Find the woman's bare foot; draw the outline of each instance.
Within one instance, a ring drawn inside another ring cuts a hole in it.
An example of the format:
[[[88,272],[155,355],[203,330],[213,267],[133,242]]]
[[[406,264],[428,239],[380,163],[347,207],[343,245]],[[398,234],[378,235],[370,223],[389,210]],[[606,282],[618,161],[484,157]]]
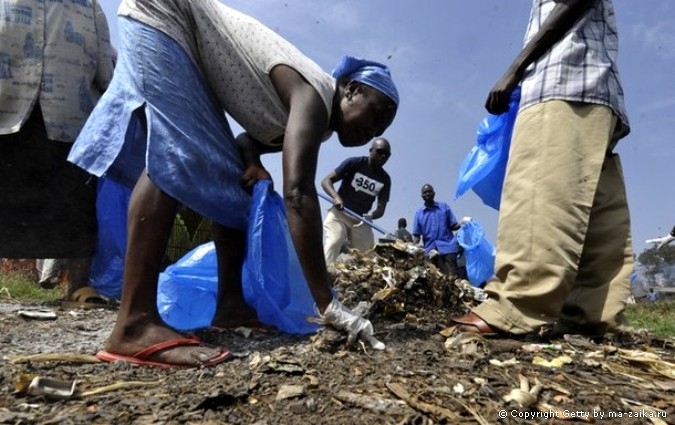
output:
[[[126,326],[118,322],[105,346],[105,353],[129,358],[130,362],[134,359],[144,361],[148,363],[156,363],[174,366],[195,367],[209,364],[216,359],[224,359],[223,355],[226,350],[222,348],[209,347],[201,343],[193,336],[188,337],[167,327],[150,322],[141,323],[137,322],[132,326]],[[151,348],[157,346],[157,351]]]

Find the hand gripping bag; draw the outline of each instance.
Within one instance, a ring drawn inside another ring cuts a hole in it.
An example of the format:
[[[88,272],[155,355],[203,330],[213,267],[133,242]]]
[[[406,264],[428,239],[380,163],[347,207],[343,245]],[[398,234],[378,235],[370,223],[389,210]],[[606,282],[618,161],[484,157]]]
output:
[[[463,249],[466,263],[467,279],[475,286],[482,286],[494,273],[495,249],[493,245],[484,237],[484,230],[478,221],[474,220],[470,220],[461,227],[457,233],[457,241]]]
[[[481,199],[487,205],[499,211],[502,189],[514,123],[517,115],[520,98],[520,87],[516,87],[511,95],[508,111],[500,115],[488,115],[478,126],[476,144],[469,153],[461,165],[455,196],[456,200],[468,190],[472,189]]]
[[[254,187],[251,213],[249,217],[247,253],[243,270],[243,288],[244,296],[248,304],[255,308],[262,323],[274,326],[287,333],[296,334],[305,334],[315,332],[320,326],[307,320],[311,317],[316,317],[313,298],[309,289],[298,259],[288,226],[284,203],[280,195],[273,190],[269,179],[258,182]]]

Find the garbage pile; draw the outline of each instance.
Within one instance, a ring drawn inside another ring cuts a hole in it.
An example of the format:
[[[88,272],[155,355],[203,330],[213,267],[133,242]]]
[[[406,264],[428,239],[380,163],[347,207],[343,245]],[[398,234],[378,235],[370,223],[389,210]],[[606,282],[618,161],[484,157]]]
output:
[[[482,290],[472,287],[467,280],[452,280],[426,259],[422,249],[398,240],[390,243],[379,243],[373,249],[363,252],[352,250],[338,258],[330,270],[333,280],[333,285],[341,301],[370,319],[400,322],[434,321],[447,324],[452,316],[467,311]]]

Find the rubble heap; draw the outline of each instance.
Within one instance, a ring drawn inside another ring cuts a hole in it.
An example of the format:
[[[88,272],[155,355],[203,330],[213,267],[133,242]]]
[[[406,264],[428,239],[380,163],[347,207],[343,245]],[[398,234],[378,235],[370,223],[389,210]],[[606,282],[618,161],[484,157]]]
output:
[[[339,258],[330,270],[338,297],[344,304],[353,308],[369,318],[390,321],[436,321],[447,322],[451,316],[465,311],[468,303],[472,302],[475,294],[472,286],[465,280],[452,280],[425,259],[423,250],[400,241],[389,243],[379,243],[370,251],[360,252],[353,250]]]

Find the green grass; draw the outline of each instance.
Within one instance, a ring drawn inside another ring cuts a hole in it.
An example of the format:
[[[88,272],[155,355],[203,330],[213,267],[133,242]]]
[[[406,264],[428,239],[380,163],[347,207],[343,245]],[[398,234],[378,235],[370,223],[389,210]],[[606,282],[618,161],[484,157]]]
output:
[[[64,289],[60,287],[48,290],[41,288],[35,279],[23,273],[17,272],[0,272],[0,301],[7,300],[32,301],[49,301],[64,297],[65,293]]]
[[[628,306],[626,312],[626,316],[630,325],[635,328],[642,329],[647,329],[654,337],[666,339],[671,338],[675,338],[675,300],[663,300],[652,303],[640,303]]]

